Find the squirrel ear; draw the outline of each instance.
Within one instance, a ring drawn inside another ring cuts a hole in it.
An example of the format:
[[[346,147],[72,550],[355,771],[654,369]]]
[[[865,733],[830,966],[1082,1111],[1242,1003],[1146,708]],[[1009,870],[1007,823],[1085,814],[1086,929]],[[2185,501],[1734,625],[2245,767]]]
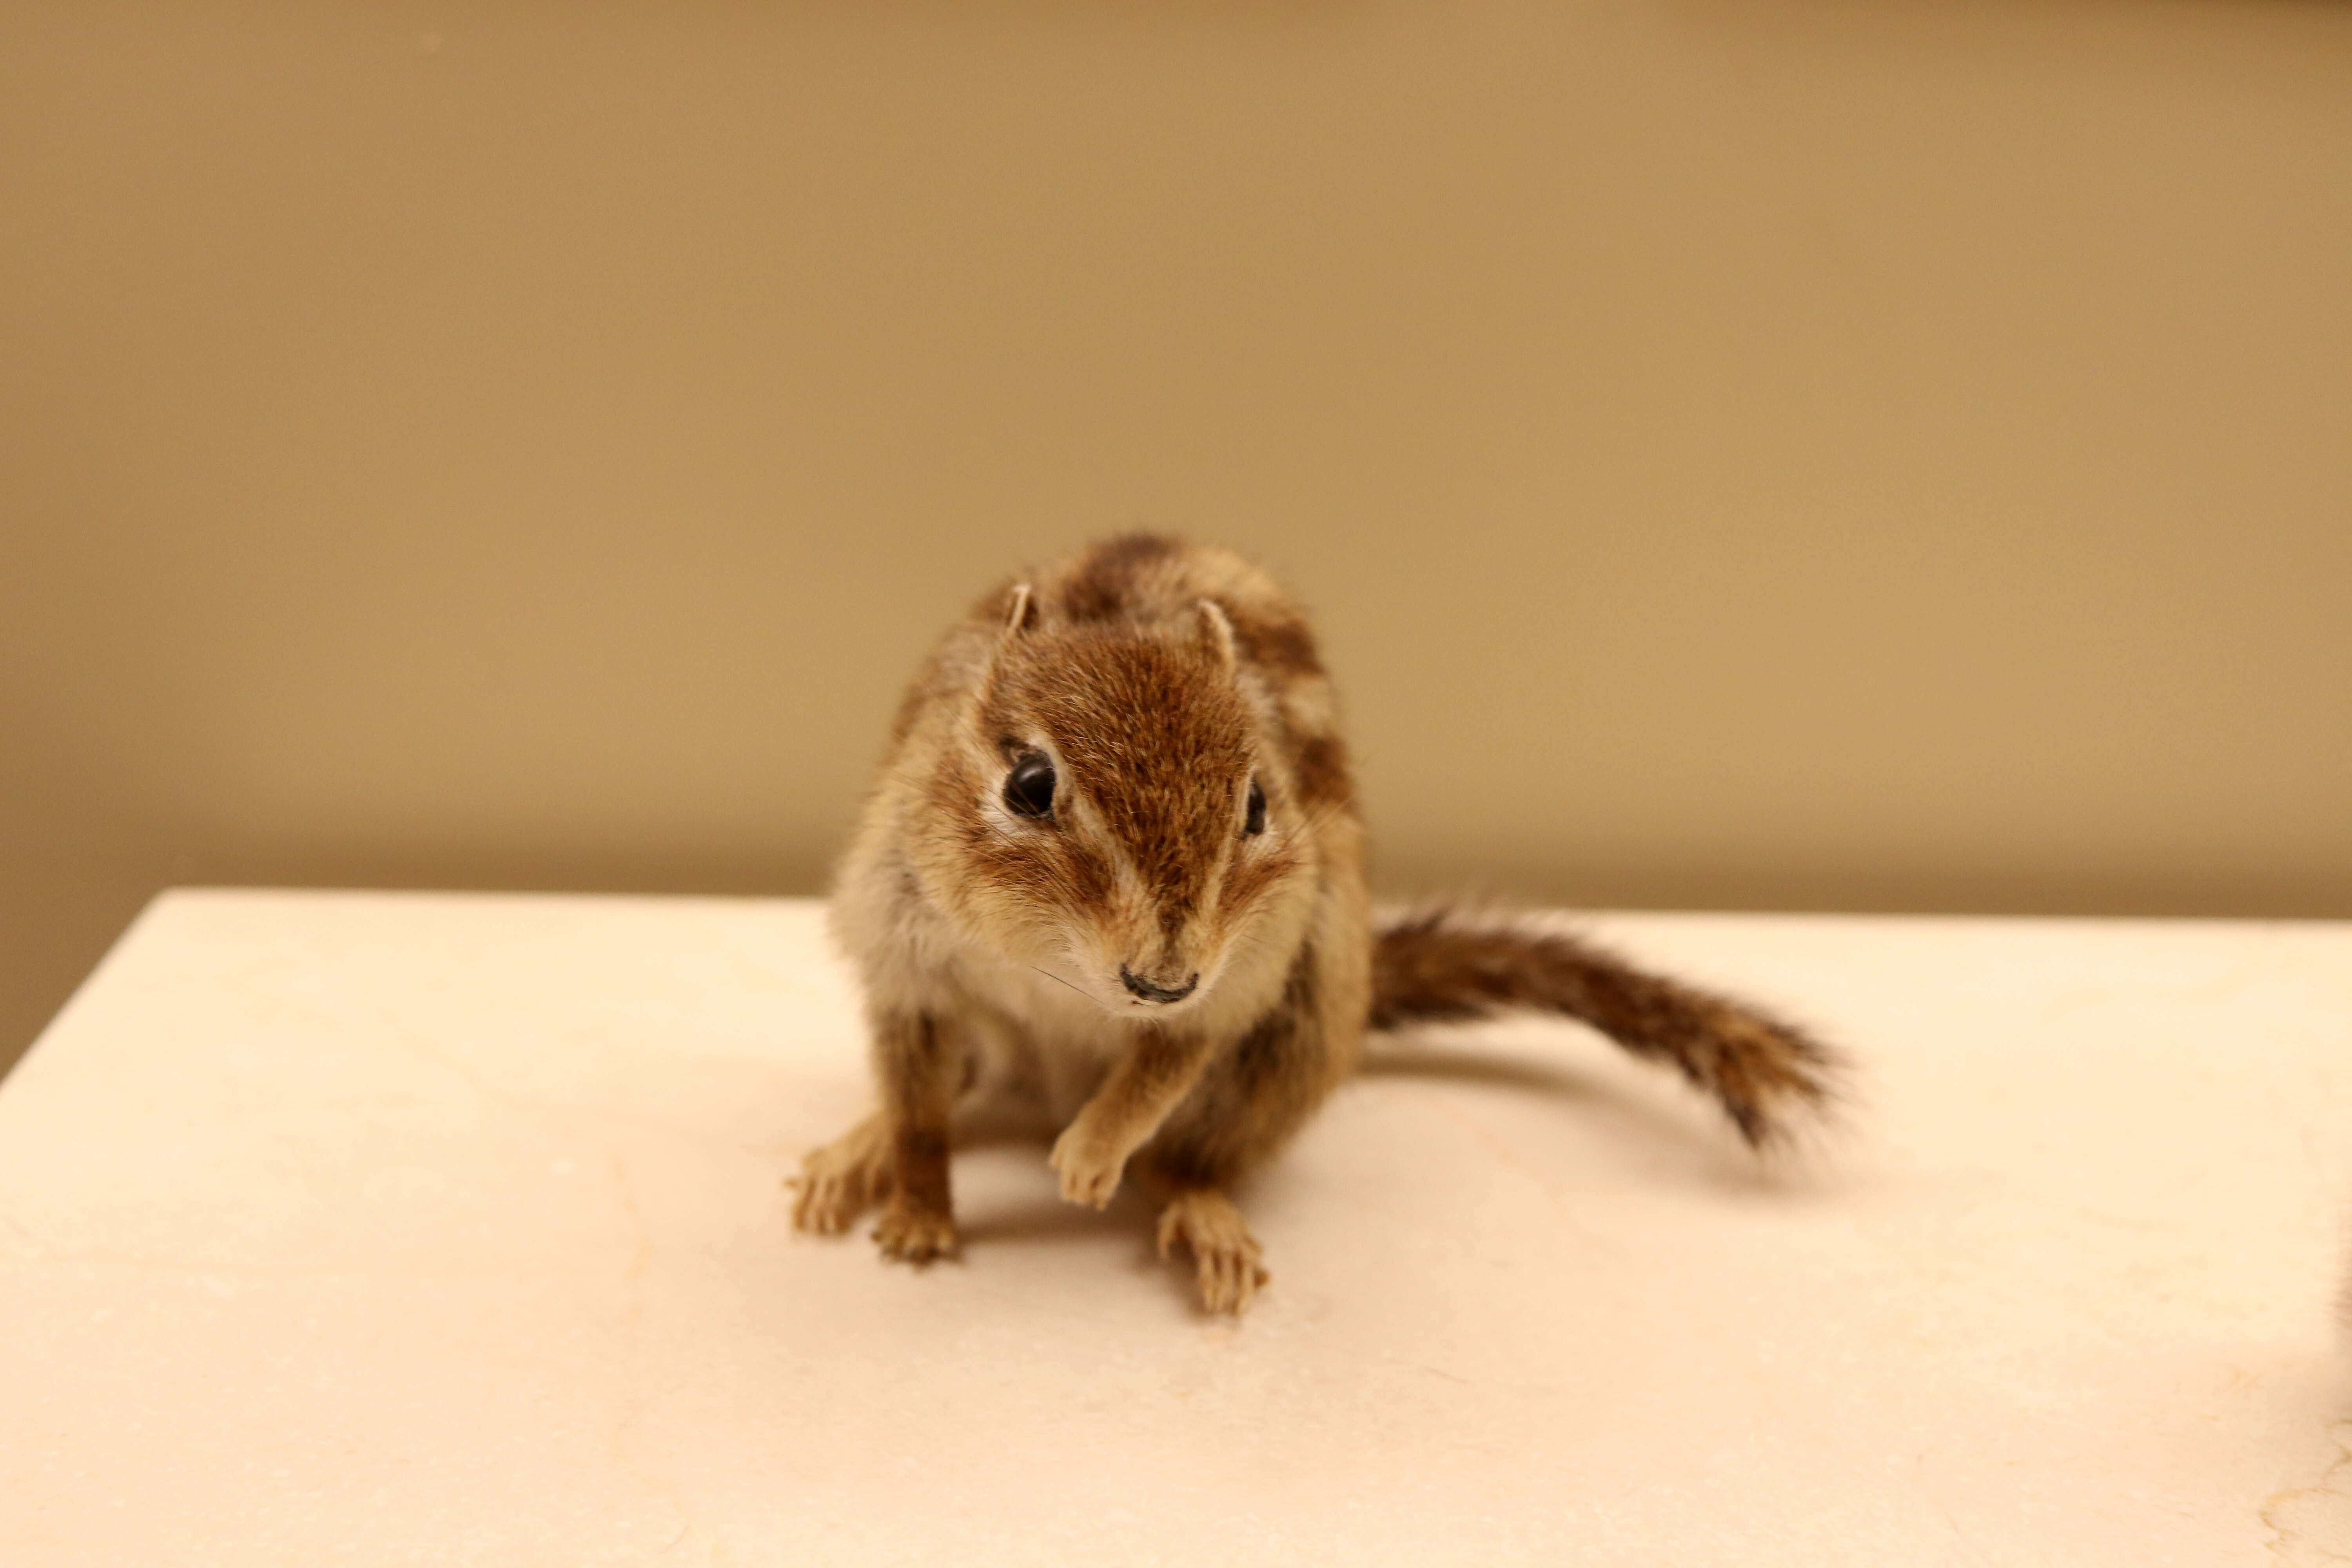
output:
[[[1228,675],[1233,673],[1237,664],[1234,636],[1230,621],[1220,606],[1211,600],[1202,599],[1198,605],[1205,638]]]
[[[1034,626],[1037,619],[1037,609],[1030,584],[1024,583],[1014,585],[1011,591],[1008,609],[1003,629],[1003,636],[1008,639],[1019,636]]]

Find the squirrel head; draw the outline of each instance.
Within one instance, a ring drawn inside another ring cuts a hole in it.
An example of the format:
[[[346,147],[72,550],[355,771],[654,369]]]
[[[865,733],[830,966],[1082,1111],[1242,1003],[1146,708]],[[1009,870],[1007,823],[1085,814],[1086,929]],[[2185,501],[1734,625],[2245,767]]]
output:
[[[1003,595],[1003,619],[986,667],[926,784],[915,856],[932,889],[970,938],[1080,990],[1108,1012],[1140,1023],[1177,1024],[1183,1015],[1215,1005],[1221,981],[1254,952],[1289,952],[1304,923],[1315,883],[1316,849],[1296,784],[1270,735],[1274,708],[1242,663],[1227,616],[1208,598],[1171,621],[1054,621],[1024,584]]]

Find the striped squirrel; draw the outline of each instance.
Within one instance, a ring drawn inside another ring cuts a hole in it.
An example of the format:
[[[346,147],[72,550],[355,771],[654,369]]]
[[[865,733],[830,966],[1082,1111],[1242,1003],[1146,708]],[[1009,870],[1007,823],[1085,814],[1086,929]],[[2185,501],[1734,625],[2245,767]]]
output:
[[[831,926],[862,979],[881,1108],[803,1163],[793,1218],[801,1229],[837,1234],[878,1202],[876,1238],[886,1256],[919,1264],[958,1249],[948,1178],[951,1126],[960,1106],[1005,1095],[1043,1110],[1058,1131],[1049,1155],[1064,1199],[1102,1208],[1129,1172],[1159,1206],[1159,1249],[1189,1251],[1206,1310],[1238,1314],[1269,1279],[1232,1193],[1235,1182],[1277,1152],[1357,1065],[1365,1032],[1526,1007],[1576,1017],[1714,1095],[1748,1143],[1761,1146],[1830,1098],[1838,1063],[1825,1046],[1748,1005],[1633,967],[1573,938],[1528,923],[1434,908],[1376,922],[1366,894],[1361,829],[1331,689],[1303,616],[1265,575],[1229,552],[1144,534],[1112,539],[986,595],[940,641],[908,689],[834,889]]]

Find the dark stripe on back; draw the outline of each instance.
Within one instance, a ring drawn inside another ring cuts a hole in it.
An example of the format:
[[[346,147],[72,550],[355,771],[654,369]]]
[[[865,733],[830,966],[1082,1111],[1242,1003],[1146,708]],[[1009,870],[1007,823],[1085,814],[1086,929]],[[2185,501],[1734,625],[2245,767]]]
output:
[[[1145,532],[1117,537],[1091,549],[1079,562],[1074,574],[1063,585],[1062,610],[1074,624],[1123,619],[1133,607],[1134,586],[1141,570],[1153,563],[1180,552],[1181,547],[1176,541]]]

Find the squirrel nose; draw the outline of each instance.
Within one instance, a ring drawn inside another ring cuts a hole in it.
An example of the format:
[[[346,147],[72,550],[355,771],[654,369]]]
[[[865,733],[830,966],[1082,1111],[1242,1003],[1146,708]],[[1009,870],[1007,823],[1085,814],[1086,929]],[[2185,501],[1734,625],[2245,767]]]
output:
[[[1197,985],[1199,978],[1197,972],[1190,976],[1179,987],[1166,987],[1153,984],[1134,973],[1123,963],[1119,972],[1124,984],[1136,996],[1148,1001],[1163,1004],[1171,1004],[1181,1001],[1191,994]]]

